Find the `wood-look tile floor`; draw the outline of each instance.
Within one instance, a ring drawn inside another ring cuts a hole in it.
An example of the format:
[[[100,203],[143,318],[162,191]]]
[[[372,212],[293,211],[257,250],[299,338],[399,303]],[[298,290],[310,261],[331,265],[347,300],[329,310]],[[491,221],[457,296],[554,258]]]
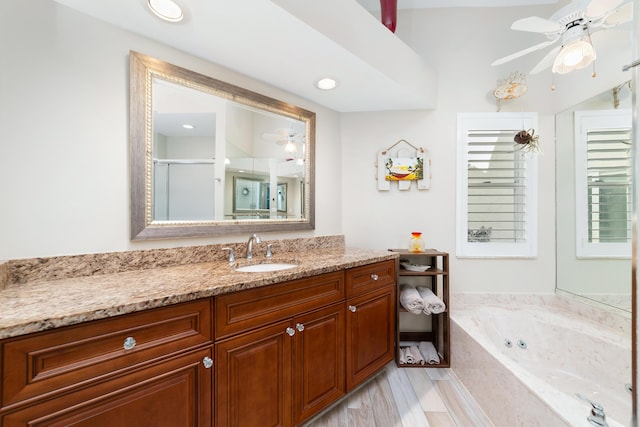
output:
[[[438,368],[399,368],[392,362],[386,366],[380,374],[324,413],[307,423],[304,427],[493,427],[493,425],[450,369]]]

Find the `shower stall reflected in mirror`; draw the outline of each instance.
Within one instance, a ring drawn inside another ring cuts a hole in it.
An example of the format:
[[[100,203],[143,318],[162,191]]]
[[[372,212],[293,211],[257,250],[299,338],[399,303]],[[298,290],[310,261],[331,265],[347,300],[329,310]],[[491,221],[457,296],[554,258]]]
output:
[[[154,204],[154,220],[162,221],[207,220],[214,220],[215,214],[214,208],[215,190],[214,160],[182,160],[154,159]]]

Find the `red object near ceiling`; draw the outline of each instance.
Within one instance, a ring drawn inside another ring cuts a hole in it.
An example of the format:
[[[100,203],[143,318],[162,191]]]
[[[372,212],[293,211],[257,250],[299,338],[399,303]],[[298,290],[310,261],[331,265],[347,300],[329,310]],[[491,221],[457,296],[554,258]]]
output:
[[[397,0],[380,0],[381,8],[381,20],[384,25],[391,31],[395,33],[397,18]]]

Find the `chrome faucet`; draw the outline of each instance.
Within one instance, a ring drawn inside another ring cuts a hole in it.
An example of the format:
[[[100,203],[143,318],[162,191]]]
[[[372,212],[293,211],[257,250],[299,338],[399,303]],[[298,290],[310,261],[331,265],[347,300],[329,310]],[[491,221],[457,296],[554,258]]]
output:
[[[587,402],[591,405],[591,409],[590,414],[586,419],[593,425],[599,427],[608,427],[606,420],[606,416],[603,407],[599,403],[592,401],[586,397],[576,392],[576,396],[583,400]]]
[[[224,251],[229,251],[228,258],[229,263],[231,263],[235,262],[235,256],[233,248],[227,247],[223,248],[220,248]]]
[[[254,241],[257,244],[261,243],[261,241],[260,237],[255,234],[254,234],[248,239],[247,246],[246,258],[250,260],[253,256],[252,251]]]

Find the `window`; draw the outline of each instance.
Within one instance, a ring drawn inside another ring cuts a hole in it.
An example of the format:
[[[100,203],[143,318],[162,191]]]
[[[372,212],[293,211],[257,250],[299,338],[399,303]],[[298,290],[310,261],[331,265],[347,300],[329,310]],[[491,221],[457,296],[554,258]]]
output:
[[[576,253],[579,258],[610,257],[629,258],[631,253],[632,227],[632,168],[631,115],[629,110],[578,111],[574,113],[576,161]]]
[[[536,255],[537,245],[536,237],[537,225],[537,154],[525,151],[514,141],[514,137],[520,130],[537,129],[537,113],[461,113],[458,118],[457,229],[457,255],[463,257],[532,257]]]

